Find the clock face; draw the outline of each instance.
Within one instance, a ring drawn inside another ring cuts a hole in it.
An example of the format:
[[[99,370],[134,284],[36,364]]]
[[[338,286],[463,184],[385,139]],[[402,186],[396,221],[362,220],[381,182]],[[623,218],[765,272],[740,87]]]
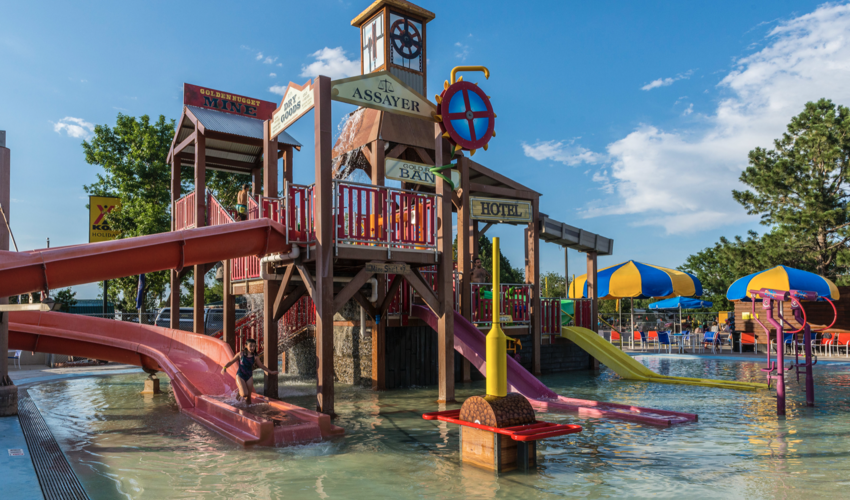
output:
[[[363,25],[361,29],[363,45],[362,50],[362,57],[364,74],[374,71],[384,65],[384,47],[385,39],[384,35],[383,12],[370,21]]]
[[[422,23],[411,18],[391,12],[390,17],[389,42],[392,48],[391,53],[391,62],[395,65],[421,72],[422,70],[422,60],[424,44],[423,28]]]

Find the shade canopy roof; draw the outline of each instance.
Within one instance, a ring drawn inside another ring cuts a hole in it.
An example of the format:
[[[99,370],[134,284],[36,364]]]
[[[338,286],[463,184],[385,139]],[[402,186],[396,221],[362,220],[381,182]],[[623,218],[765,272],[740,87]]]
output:
[[[699,296],[703,294],[701,282],[693,275],[680,271],[630,260],[626,262],[602,269],[597,274],[597,280],[598,298],[603,299],[611,299],[634,298],[642,299],[651,298],[667,298],[679,296]],[[587,274],[577,278],[570,286],[570,298],[588,297],[587,282]]]
[[[826,297],[837,301],[840,297],[838,289],[832,281],[824,277],[814,273],[780,265],[773,268],[757,272],[736,280],[729,288],[726,295],[728,300],[750,300],[749,290],[758,290],[763,288],[786,291],[795,290],[816,292],[819,298]]]
[[[708,308],[713,306],[713,302],[687,297],[675,297],[649,304],[649,309],[695,309]]]

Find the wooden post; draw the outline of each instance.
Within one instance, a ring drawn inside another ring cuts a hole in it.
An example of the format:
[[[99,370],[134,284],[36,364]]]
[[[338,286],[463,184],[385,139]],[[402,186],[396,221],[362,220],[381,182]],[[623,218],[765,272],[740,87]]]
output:
[[[461,312],[465,319],[471,321],[471,287],[472,261],[473,257],[470,232],[471,218],[469,195],[469,167],[467,158],[461,157],[458,161],[459,166],[461,194],[460,199],[461,205],[457,211],[458,242],[457,261],[460,281],[459,286],[459,297]],[[464,357],[462,363],[462,382],[471,382],[471,366],[469,360]]]
[[[235,298],[231,291],[232,286],[231,281],[232,261],[226,258],[223,262],[223,339],[230,347],[236,353],[235,330]]]
[[[542,341],[541,336],[540,268],[539,235],[540,226],[539,215],[539,198],[533,198],[532,203],[532,221],[528,226],[526,233],[527,256],[525,274],[525,282],[532,284],[530,314],[531,318],[532,352],[533,357],[532,366],[532,373],[538,376],[541,372],[540,354]]]
[[[274,303],[282,282],[278,280],[264,280],[263,286],[264,300],[263,304],[264,310],[264,364],[272,371],[278,371],[278,321],[274,321]],[[270,122],[266,121],[263,126],[264,135],[263,146],[263,188],[265,197],[274,198],[279,197],[278,184],[278,147],[277,138],[270,138]],[[264,391],[267,397],[278,399],[278,374],[270,374],[265,377]]]
[[[293,174],[294,168],[293,159],[293,147],[289,145],[285,145],[282,149],[282,153],[283,178],[285,182],[292,183],[293,181]]]
[[[263,280],[263,323],[264,341],[263,362],[269,370],[278,371],[278,322],[273,318],[274,310],[274,303],[282,282],[279,280]],[[266,397],[278,399],[278,374],[269,374],[265,376],[264,393]]]
[[[333,304],[334,300],[333,287],[333,249],[334,245],[333,232],[332,198],[333,194],[332,175],[332,145],[331,83],[328,77],[318,76],[314,84],[314,103],[315,170],[316,222],[316,280],[313,300],[316,306],[316,345],[318,361],[317,374],[317,410],[330,415],[334,415],[333,321]]]
[[[17,415],[18,390],[8,375],[9,313],[0,313],[0,417]],[[8,222],[10,215],[10,149],[5,146],[5,131],[0,131],[0,203]],[[0,250],[9,251],[10,235],[5,222],[0,221]],[[8,297],[1,297],[0,304],[8,304]]]
[[[175,329],[180,329],[179,319],[180,320],[179,314],[181,290],[179,275],[177,269],[170,270],[170,288],[171,290],[169,303],[170,311],[170,328]],[[182,157],[176,153],[172,158],[171,198],[172,216],[172,230],[176,230],[176,203],[179,199],[181,195],[181,179]],[[107,291],[104,290],[104,297]]]
[[[565,298],[570,299],[570,290],[569,267],[569,261],[568,254],[569,248],[564,247],[565,255],[565,262],[564,260],[565,268]]]
[[[587,281],[588,297],[591,302],[591,329],[598,334],[598,297],[597,274],[597,254],[595,251],[587,252]],[[599,361],[594,357],[592,360],[592,369],[599,370]]]
[[[262,193],[262,182],[261,167],[257,166],[253,168],[251,173],[252,177],[252,188],[251,190],[252,196],[256,197]]]
[[[195,163],[194,168],[195,190],[195,225],[199,228],[205,226],[206,218],[205,204],[206,200],[205,179],[205,135],[198,132],[195,147]],[[194,291],[193,332],[204,335],[204,318],[205,292],[204,273],[206,266],[202,264],[194,266]]]
[[[452,282],[453,264],[452,203],[451,199],[452,189],[441,177],[436,177],[436,192],[438,199],[438,248],[440,252],[437,269],[438,297],[439,310],[438,317],[438,402],[445,403],[454,402],[454,319]],[[448,151],[444,151],[444,145],[451,147],[443,138],[439,124],[435,124],[435,166],[445,165],[449,159]]]
[[[379,322],[372,329],[372,389],[379,391],[386,390],[386,325],[387,321],[385,311],[379,311],[382,316]],[[385,141],[378,139],[372,143],[371,183],[376,186],[385,186]],[[378,275],[377,303],[382,304],[387,292],[386,275]],[[385,203],[375,202],[376,219],[381,217]]]

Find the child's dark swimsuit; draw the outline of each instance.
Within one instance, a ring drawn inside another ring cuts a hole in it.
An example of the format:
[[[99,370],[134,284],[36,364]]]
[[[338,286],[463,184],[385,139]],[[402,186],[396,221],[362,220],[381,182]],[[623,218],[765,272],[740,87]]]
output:
[[[253,375],[253,369],[255,361],[255,357],[252,355],[250,356],[242,355],[240,359],[237,373],[239,377],[245,381],[249,380]]]

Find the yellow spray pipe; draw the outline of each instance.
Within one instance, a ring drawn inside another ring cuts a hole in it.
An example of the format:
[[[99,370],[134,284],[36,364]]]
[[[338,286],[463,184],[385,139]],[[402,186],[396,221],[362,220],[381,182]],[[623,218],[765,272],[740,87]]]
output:
[[[459,66],[451,69],[451,84],[454,84],[456,81],[456,76],[457,72],[464,71],[464,72],[471,71],[480,71],[484,73],[485,79],[489,79],[489,71],[486,67],[482,66]]]
[[[501,329],[501,318],[500,301],[501,297],[500,276],[500,255],[499,238],[494,236],[492,246],[493,250],[492,265],[493,286],[492,293],[493,306],[492,311],[493,316],[491,329],[486,338],[486,392],[488,396],[507,397],[507,337]]]

